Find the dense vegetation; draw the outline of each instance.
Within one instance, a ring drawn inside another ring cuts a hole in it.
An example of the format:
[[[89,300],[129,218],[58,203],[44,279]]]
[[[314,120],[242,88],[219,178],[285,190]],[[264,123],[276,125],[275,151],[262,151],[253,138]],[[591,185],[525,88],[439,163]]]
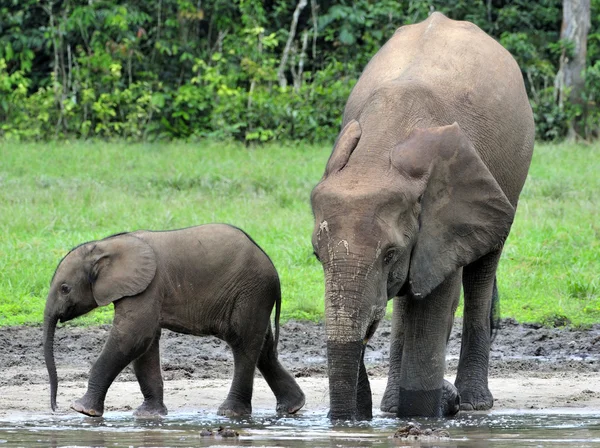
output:
[[[572,51],[572,43],[560,41],[561,0],[354,0],[331,1],[321,0],[159,0],[152,2],[137,0],[3,0],[0,11],[0,326],[40,322],[50,276],[59,260],[73,245],[123,230],[176,228],[208,222],[230,222],[247,230],[272,257],[281,276],[284,295],[284,317],[319,319],[324,311],[322,269],[311,254],[312,217],[308,201],[309,192],[322,173],[348,94],[368,60],[400,25],[422,21],[433,10],[476,23],[510,50],[520,64],[536,119],[538,140],[555,140],[565,136],[569,119],[581,117],[587,135],[598,135],[600,127],[600,0],[593,0],[584,89],[580,103],[558,105],[554,84],[561,54]],[[600,320],[600,236],[597,205],[599,153],[597,146],[537,145],[531,170],[499,271],[503,314],[528,322],[588,324]],[[240,143],[287,141],[287,145],[270,143],[257,150],[245,150]],[[109,309],[94,314],[83,322],[107,322]],[[92,142],[61,143],[72,139]]]
[[[571,51],[569,42],[560,42],[561,0],[341,0],[302,0],[298,3],[286,0],[158,0],[150,2],[139,0],[5,0],[0,7],[0,137],[16,139],[81,138],[93,137],[144,140],[213,136],[250,142],[277,139],[331,140],[338,131],[343,106],[350,90],[367,61],[398,26],[423,20],[434,9],[456,19],[471,20],[502,43],[519,60],[536,118],[538,138],[546,140],[563,137],[568,118],[582,114],[588,135],[600,128],[600,111],[596,105],[600,90],[600,0],[592,0],[592,21],[588,44],[588,60],[582,104],[558,107],[553,85],[561,52]]]
[[[0,162],[0,326],[40,322],[50,279],[60,259],[77,244],[121,231],[140,229],[172,229],[209,222],[229,222],[244,228],[271,256],[281,277],[284,317],[320,319],[324,311],[324,284],[322,267],[313,255],[310,239],[313,223],[308,196],[321,175],[330,151],[329,146],[305,145],[286,146],[267,144],[259,149],[244,150],[240,143],[224,145],[213,141],[208,143],[70,143],[15,143],[4,148]],[[554,325],[595,323],[600,320],[600,234],[598,203],[600,154],[597,146],[539,144],[536,148],[529,177],[522,194],[516,219],[504,251],[498,274],[502,316]],[[110,322],[113,307],[107,307],[85,319],[74,322]]]

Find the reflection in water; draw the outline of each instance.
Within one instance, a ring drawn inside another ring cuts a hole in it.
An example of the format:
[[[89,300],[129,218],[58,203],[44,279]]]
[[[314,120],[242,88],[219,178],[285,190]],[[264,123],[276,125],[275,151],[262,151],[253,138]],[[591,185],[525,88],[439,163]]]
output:
[[[179,413],[161,419],[137,420],[128,413],[107,412],[104,418],[94,419],[73,414],[63,415],[23,415],[0,421],[0,447],[42,446],[46,447],[77,446],[111,447],[128,446],[162,447],[197,446],[336,447],[455,447],[533,447],[544,446],[567,447],[600,447],[600,410],[594,413],[579,411],[561,412],[508,412],[477,414],[463,413],[456,419],[417,419],[422,426],[447,428],[451,440],[408,442],[391,438],[397,428],[407,423],[401,419],[378,417],[368,423],[331,425],[324,412],[317,413],[304,412],[297,416],[281,418],[267,413],[257,413],[250,419],[234,420],[207,413]],[[233,428],[241,434],[238,438],[200,437],[203,428],[215,429],[220,426]]]

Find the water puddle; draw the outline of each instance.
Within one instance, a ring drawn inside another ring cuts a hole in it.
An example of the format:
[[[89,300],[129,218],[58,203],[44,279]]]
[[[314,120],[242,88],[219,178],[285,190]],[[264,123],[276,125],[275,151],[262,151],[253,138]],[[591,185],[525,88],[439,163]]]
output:
[[[534,361],[540,363],[556,363],[557,360],[564,361],[588,362],[590,363],[600,361],[600,356],[587,354],[574,355],[556,356],[530,355],[496,355],[492,354],[491,359],[505,361]],[[367,351],[365,354],[365,361],[368,365],[372,364],[375,365],[387,361],[389,362],[389,358],[386,353],[379,351]],[[302,359],[307,364],[325,365],[327,361],[325,356],[313,356]],[[449,361],[459,361],[459,355],[449,355],[445,358]]]
[[[280,418],[266,412],[258,412],[250,419],[234,420],[203,412],[177,413],[159,420],[136,420],[130,413],[108,412],[99,420],[73,414],[53,415],[16,414],[8,418],[0,418],[0,447],[102,447],[171,447],[252,446],[277,447],[380,447],[388,446],[455,447],[600,447],[600,409],[593,412],[569,409],[546,411],[507,411],[487,413],[463,413],[456,419],[415,419],[424,427],[444,428],[450,433],[450,439],[434,441],[402,441],[392,438],[395,431],[408,422],[379,415],[368,423],[332,425],[328,420],[324,411],[303,413],[299,416]],[[239,437],[199,436],[203,428],[214,429],[220,427],[233,429],[239,433]]]

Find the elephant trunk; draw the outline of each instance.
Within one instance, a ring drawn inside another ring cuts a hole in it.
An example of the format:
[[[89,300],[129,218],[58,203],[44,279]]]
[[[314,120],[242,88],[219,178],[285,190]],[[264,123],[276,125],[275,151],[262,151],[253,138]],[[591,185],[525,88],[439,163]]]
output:
[[[327,348],[330,401],[330,420],[350,420],[370,418],[372,409],[370,392],[366,371],[361,375],[365,342],[372,334],[373,322],[376,316],[374,302],[375,293],[368,283],[353,284],[335,274],[327,275],[326,290],[326,320]]]
[[[334,342],[328,341],[327,346],[330,399],[330,411],[329,416],[331,420],[353,420],[357,418],[357,392],[359,371],[363,347],[362,341],[344,342]]]
[[[45,314],[43,331],[44,329],[44,353],[45,361],[48,372],[50,384],[50,401],[52,410],[56,412],[56,401],[58,381],[53,348],[55,331],[58,320],[58,316],[54,314]]]

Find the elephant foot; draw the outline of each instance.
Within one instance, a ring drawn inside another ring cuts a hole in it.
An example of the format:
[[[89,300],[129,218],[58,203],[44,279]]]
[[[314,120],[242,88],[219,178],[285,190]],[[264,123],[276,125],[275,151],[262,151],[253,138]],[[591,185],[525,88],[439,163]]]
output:
[[[491,393],[487,387],[481,387],[477,388],[468,388],[460,392],[461,401],[460,405],[460,409],[464,411],[487,410],[491,409],[494,401]]]
[[[99,405],[97,404],[93,404],[91,400],[85,396],[73,402],[70,407],[74,410],[85,415],[92,417],[101,417],[103,414],[104,408],[103,404]]]
[[[452,416],[459,412],[460,408],[461,398],[456,387],[445,379],[442,388],[431,390],[410,390],[399,387],[399,395],[397,417],[411,417],[415,416],[430,417],[441,417]]]
[[[398,388],[390,386],[388,380],[388,386],[387,386],[380,405],[380,410],[383,412],[396,414],[398,410],[398,406],[399,394]]]
[[[304,406],[305,402],[305,396],[298,386],[295,391],[286,395],[285,397],[278,397],[277,402],[276,411],[280,414],[293,414],[300,410]]]
[[[143,401],[145,402],[134,411],[133,415],[138,418],[152,418],[156,417],[165,416],[169,413],[163,402],[155,402]]]
[[[245,404],[228,399],[222,403],[217,412],[218,415],[229,417],[241,417],[250,415],[252,412],[252,408],[250,404]]]
[[[372,420],[373,417],[372,412],[372,407],[366,407],[363,409],[357,409],[356,420],[359,421],[368,421]]]
[[[441,414],[445,416],[455,415],[460,409],[460,405],[461,399],[456,388],[449,382],[445,381],[442,393]],[[397,414],[398,408],[399,393],[398,388],[388,387],[383,396],[380,407],[381,412]]]
[[[456,387],[451,383],[444,379],[444,384],[442,392],[442,404],[441,402],[443,416],[451,416],[457,414],[461,408],[461,396],[458,391]]]

